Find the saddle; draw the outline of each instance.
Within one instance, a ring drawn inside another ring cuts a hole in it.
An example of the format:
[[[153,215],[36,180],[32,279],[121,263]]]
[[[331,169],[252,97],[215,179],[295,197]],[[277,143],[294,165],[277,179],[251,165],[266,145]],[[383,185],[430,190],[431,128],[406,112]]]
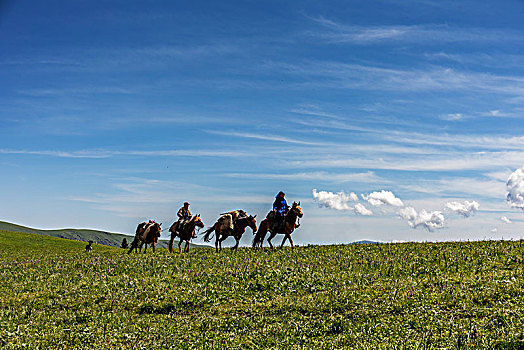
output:
[[[266,218],[268,219],[269,227],[270,231],[275,232],[283,232],[285,227],[285,216],[281,217],[274,211],[272,210],[267,214]]]

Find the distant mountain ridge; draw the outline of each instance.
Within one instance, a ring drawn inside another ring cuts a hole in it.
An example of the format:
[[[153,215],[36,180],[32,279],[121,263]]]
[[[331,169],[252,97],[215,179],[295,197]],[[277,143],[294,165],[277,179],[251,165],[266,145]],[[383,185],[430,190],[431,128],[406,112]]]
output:
[[[15,232],[31,233],[48,236],[75,240],[84,241],[92,240],[94,243],[99,244],[116,247],[120,247],[123,240],[125,237],[129,245],[133,240],[134,236],[123,234],[87,229],[73,229],[69,228],[65,229],[48,230],[36,229],[23,226],[7,222],[0,221],[0,230]],[[156,246],[162,248],[168,248],[168,240],[163,239],[158,242]],[[191,244],[191,247],[208,247],[203,245]]]

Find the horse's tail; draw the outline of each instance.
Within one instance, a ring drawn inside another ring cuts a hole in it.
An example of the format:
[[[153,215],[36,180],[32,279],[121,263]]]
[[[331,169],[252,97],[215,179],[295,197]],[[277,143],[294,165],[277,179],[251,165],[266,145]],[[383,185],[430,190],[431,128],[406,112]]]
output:
[[[261,222],[258,229],[252,242],[252,247],[255,248],[258,246],[262,247],[263,241],[267,232],[268,232],[268,221],[269,220],[265,219],[261,221]]]
[[[212,233],[215,231],[215,225],[213,225],[213,226],[204,231],[204,235],[203,238],[205,242],[210,242],[210,241],[213,237]]]

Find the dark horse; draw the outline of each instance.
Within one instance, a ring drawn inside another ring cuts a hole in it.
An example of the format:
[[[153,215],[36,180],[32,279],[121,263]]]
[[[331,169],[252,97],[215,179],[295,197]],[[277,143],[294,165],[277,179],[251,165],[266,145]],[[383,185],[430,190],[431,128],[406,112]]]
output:
[[[271,241],[277,234],[285,234],[284,238],[280,246],[283,247],[286,240],[289,239],[292,249],[293,247],[293,242],[290,234],[294,231],[297,226],[297,218],[302,218],[303,213],[300,207],[300,202],[294,202],[291,208],[288,213],[285,217],[285,224],[282,232],[272,231],[267,218],[263,220],[260,224],[258,232],[254,237],[252,245],[254,247],[263,247],[263,241],[267,232],[270,232],[270,235],[267,241],[272,249],[274,247]]]
[[[205,234],[203,238],[205,242],[209,242],[212,238],[212,233],[215,232],[216,239],[215,244],[216,250],[217,252],[222,249],[221,244],[224,240],[230,236],[234,237],[236,241],[235,246],[231,248],[234,250],[238,249],[239,242],[247,227],[249,227],[253,230],[253,234],[257,232],[255,216],[251,216],[238,218],[234,224],[233,230],[229,229],[231,228],[224,229],[219,221],[218,221],[211,227],[204,232]]]
[[[152,222],[146,223],[145,222],[139,224],[136,231],[135,237],[127,253],[130,254],[132,250],[137,248],[141,249],[145,242],[144,253],[146,253],[147,245],[152,243],[153,253],[155,250],[155,243],[157,243],[159,238],[161,234],[161,223]]]
[[[173,231],[174,224],[170,227],[171,237],[169,243],[169,252],[172,253],[173,251],[173,242],[176,236],[180,237],[180,241],[178,245],[180,253],[182,250],[181,245],[184,240],[186,243],[184,250],[185,252],[189,252],[189,242],[194,236],[196,227],[203,228],[204,224],[201,219],[199,214],[192,217],[189,221],[185,223],[181,232],[177,230]]]

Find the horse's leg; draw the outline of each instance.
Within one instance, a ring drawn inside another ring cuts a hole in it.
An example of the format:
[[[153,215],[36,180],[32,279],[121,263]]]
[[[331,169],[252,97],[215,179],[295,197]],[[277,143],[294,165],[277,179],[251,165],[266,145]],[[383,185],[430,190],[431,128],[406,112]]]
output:
[[[219,240],[220,250],[222,249],[222,242],[230,236],[228,235],[222,235],[221,239]]]
[[[238,248],[239,243],[240,239],[240,237],[236,236],[234,236],[234,237],[236,241],[236,243],[234,247],[232,247],[232,250],[237,250]]]
[[[155,242],[152,242],[152,244],[153,254],[155,251]]]
[[[260,248],[263,248],[263,243],[267,233],[266,231],[265,234],[264,232],[260,240]]]
[[[294,246],[293,241],[291,237],[291,234],[289,234],[289,239],[291,246],[292,249],[294,249]]]
[[[130,247],[128,251],[128,254],[130,254],[134,248],[136,250],[137,241],[136,237],[132,242]]]
[[[182,247],[181,249],[182,242],[183,240],[181,236],[180,239],[178,246],[180,255],[182,252]]]
[[[146,254],[146,252],[148,244],[146,243],[144,243],[144,254]]]
[[[271,248],[274,248],[273,243],[272,245],[271,240],[276,236],[276,232],[270,232],[270,236],[268,238],[268,240],[267,240]]]
[[[172,232],[170,239],[168,248],[170,253],[173,253],[173,244],[174,236]]]
[[[286,234],[284,234],[284,237],[280,247],[281,248],[284,246],[285,242],[288,238],[288,235]]]
[[[219,250],[219,238],[220,234],[217,232],[215,232],[215,243],[216,251],[218,254]],[[221,246],[220,247],[221,249]]]
[[[186,240],[185,248],[184,250],[185,252],[189,253],[189,240]]]

